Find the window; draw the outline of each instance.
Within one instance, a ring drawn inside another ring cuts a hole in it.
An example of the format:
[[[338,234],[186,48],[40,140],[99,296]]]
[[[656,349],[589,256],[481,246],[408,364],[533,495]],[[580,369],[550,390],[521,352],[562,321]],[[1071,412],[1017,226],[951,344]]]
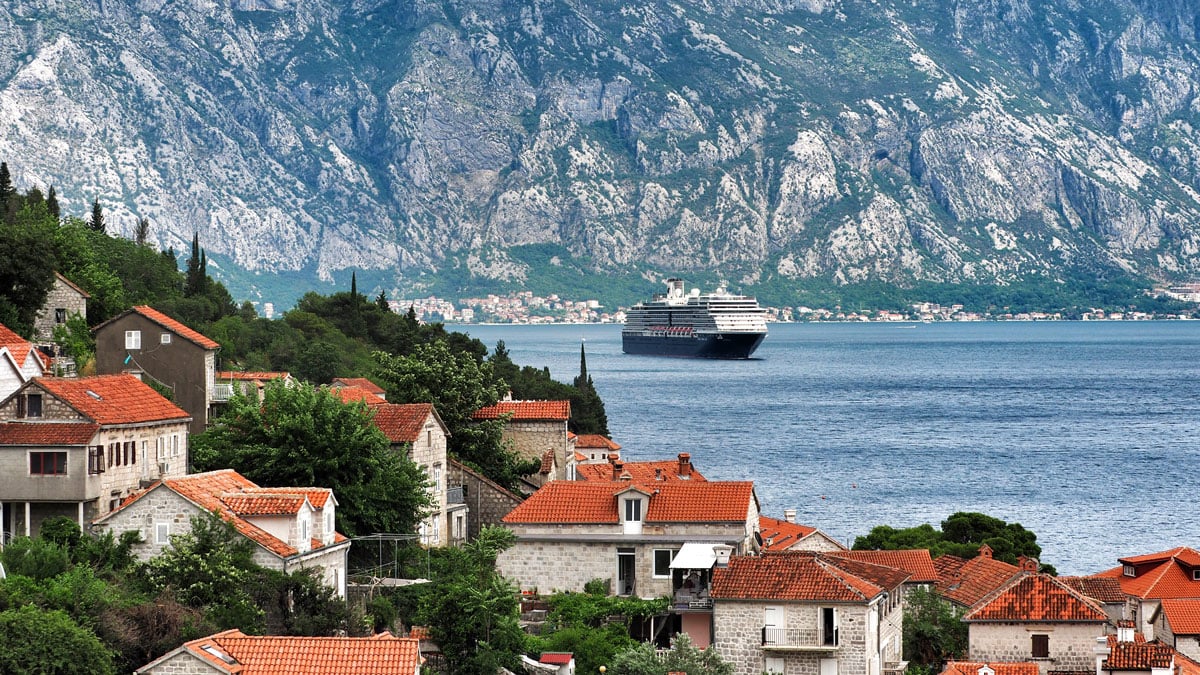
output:
[[[625,521],[641,521],[641,499],[625,499]]]
[[[442,488],[441,479],[441,467],[434,467],[433,472],[433,477],[434,487],[435,493],[440,493]]]
[[[67,475],[67,470],[66,465],[67,453],[64,451],[60,452],[30,452],[30,475]]]
[[[171,333],[163,332],[160,337],[160,343],[165,345],[171,343]]]
[[[1049,636],[1046,634],[1032,634],[1032,658],[1049,658]]]
[[[676,551],[669,549],[655,549],[653,552],[653,561],[654,567],[653,572],[653,576],[657,578],[662,578],[669,577],[671,573],[670,564]]]
[[[781,674],[785,673],[784,662],[784,657],[779,657],[767,656],[765,659],[764,667],[763,669],[765,673],[776,674]]]
[[[42,394],[27,394],[27,416],[31,418],[38,418],[42,417]]]
[[[435,517],[431,522],[432,527],[431,530],[431,541],[434,545],[440,543],[440,520]]]
[[[1192,574],[1192,579],[1195,580],[1200,580],[1200,569],[1193,569]]]
[[[114,447],[114,443],[109,443],[107,447],[108,452],[107,465],[110,468],[114,466],[115,458]]]
[[[88,475],[96,475],[104,473],[104,447],[100,445],[88,447]]]
[[[335,519],[332,507],[329,507],[326,513],[325,520],[325,534],[327,537],[333,534],[335,526]]]
[[[838,630],[836,608],[830,607],[823,607],[821,610],[821,635],[822,645],[827,646],[838,646]]]
[[[1136,577],[1136,571],[1134,565],[1124,564],[1123,567],[1123,576]]]
[[[169,523],[155,523],[155,544],[160,545],[166,545],[170,543],[169,536]]]
[[[125,331],[125,348],[128,350],[136,350],[141,348],[141,331]]]
[[[67,319],[66,310],[65,308],[55,308],[55,324],[61,324],[65,323]]]
[[[457,539],[462,539],[465,535],[465,516],[461,514],[456,514],[454,522],[454,537]]]

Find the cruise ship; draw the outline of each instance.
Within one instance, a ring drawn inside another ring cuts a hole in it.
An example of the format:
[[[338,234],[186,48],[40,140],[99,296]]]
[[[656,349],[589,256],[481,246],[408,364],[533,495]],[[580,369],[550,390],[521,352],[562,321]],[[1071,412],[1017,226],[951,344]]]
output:
[[[753,297],[730,294],[722,290],[702,295],[697,288],[685,294],[683,279],[669,279],[667,294],[656,294],[652,301],[640,303],[628,310],[622,336],[623,351],[628,354],[734,359],[749,358],[767,335],[765,314]]]

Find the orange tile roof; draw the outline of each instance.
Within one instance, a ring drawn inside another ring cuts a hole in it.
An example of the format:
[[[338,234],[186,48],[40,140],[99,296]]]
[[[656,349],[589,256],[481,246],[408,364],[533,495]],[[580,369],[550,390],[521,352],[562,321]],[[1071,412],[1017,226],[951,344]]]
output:
[[[101,425],[142,423],[161,421],[190,419],[189,414],[162,396],[147,384],[130,374],[117,374],[75,378],[37,377],[31,381],[51,395],[67,404],[84,416]]]
[[[338,387],[331,387],[327,389],[333,396],[345,403],[352,403],[361,402],[371,406],[380,405],[386,403],[381,397],[371,392],[361,388],[349,386],[342,386]]]
[[[37,351],[33,344],[2,324],[0,324],[0,348],[6,348],[19,368],[23,368],[31,352],[37,358]],[[43,364],[44,371],[44,363],[39,359],[39,363]]]
[[[290,373],[281,371],[218,371],[216,374],[216,380],[263,381],[290,378]]]
[[[242,517],[257,516],[286,515],[294,515],[299,513],[306,499],[303,495],[289,494],[230,493],[221,495],[219,499],[227,505],[233,512]]]
[[[1200,635],[1200,598],[1168,598],[1162,600],[1162,608],[1172,633],[1176,635]]]
[[[767,516],[760,515],[759,520],[760,534],[763,540],[763,551],[781,551],[786,550],[804,538],[816,532],[816,528]]]
[[[1150,670],[1154,668],[1166,668],[1171,665],[1174,655],[1174,650],[1169,646],[1156,642],[1119,642],[1116,635],[1108,635],[1108,646],[1110,653],[1105,660],[1103,668],[1107,670]]]
[[[958,604],[970,607],[987,595],[1005,584],[1021,571],[1018,567],[985,555],[980,555],[967,560],[951,556],[942,556],[934,561],[940,580],[935,588],[942,597]]]
[[[379,405],[373,405],[371,409],[374,413],[373,419],[376,426],[388,437],[391,443],[413,443],[418,439],[426,421],[435,412],[431,403],[401,404],[384,403]]]
[[[218,343],[165,314],[147,305],[134,306],[130,311],[135,312],[207,350],[213,350],[221,348]]]
[[[0,423],[0,445],[13,446],[83,446],[90,442],[100,428],[98,424],[79,422],[33,422],[11,421]]]
[[[423,640],[427,640],[431,639],[430,628],[423,626],[412,626],[409,632],[409,637],[414,639]]]
[[[1092,576],[1081,577],[1075,576],[1059,576],[1058,580],[1098,603],[1122,603],[1126,601],[1127,597],[1121,589],[1119,582],[1116,578]]]
[[[935,583],[940,579],[927,549],[906,549],[904,550],[856,550],[827,552],[826,555],[847,558],[889,567],[908,572],[910,576],[908,580],[911,583]]]
[[[1175,661],[1178,673],[1176,675],[1200,675],[1200,663],[1192,659],[1182,652],[1175,651]]]
[[[387,392],[376,383],[366,378],[358,377],[352,377],[350,378],[335,378],[331,386],[336,387],[342,386],[355,387],[362,389],[377,395],[383,395]]]
[[[186,643],[182,648],[220,670],[247,675],[414,675],[421,663],[418,640],[410,638],[399,638],[386,633],[367,638],[333,637],[250,636],[232,629]],[[219,653],[227,656],[234,664],[220,658]]]
[[[511,421],[567,421],[570,416],[570,401],[562,400],[560,401],[502,401],[494,405],[481,408],[474,413],[473,418],[481,420],[498,419],[506,415],[511,415]]]
[[[539,473],[544,474],[548,474],[554,471],[555,461],[556,460],[554,450],[550,449],[543,453],[541,460],[541,464],[539,468]]]
[[[96,520],[99,523],[139,502],[142,497],[159,488],[170,489],[199,507],[208,511],[215,511],[234,526],[237,531],[269,551],[281,557],[289,557],[299,554],[299,550],[262,528],[245,519],[243,515],[270,515],[256,510],[260,505],[266,509],[272,508],[279,503],[271,500],[274,496],[290,494],[306,496],[318,492],[324,492],[327,500],[330,491],[326,488],[261,488],[231,468],[158,481],[144,492],[127,500],[116,510]],[[335,545],[347,540],[343,537],[335,536]],[[242,507],[251,509],[250,513],[241,513],[237,509]],[[263,497],[261,502],[240,497]]]
[[[979,602],[962,619],[968,622],[993,621],[1018,622],[1088,622],[1107,623],[1107,616],[1099,606],[1073,589],[1048,575],[1035,573],[1023,573]]]
[[[598,434],[581,434],[576,437],[576,447],[584,449],[596,449],[614,452],[621,450],[621,446],[605,436]]]
[[[307,498],[311,505],[315,508],[319,509],[324,508],[326,503],[332,495],[332,490],[328,488],[314,487],[257,487],[253,490],[256,494],[261,493],[268,493],[292,495],[301,495]]]
[[[1192,579],[1192,570],[1200,567],[1200,553],[1190,548],[1182,546],[1162,552],[1119,559],[1122,565],[1099,573],[1092,576],[1116,578],[1125,594],[1143,599],[1200,597],[1200,581]],[[1137,575],[1132,577],[1124,575],[1124,565],[1134,565]]]
[[[979,662],[949,661],[939,675],[979,675],[981,669],[985,667],[989,668],[997,675],[1038,675],[1039,671],[1038,664],[1031,662]]]
[[[784,552],[751,557],[737,556],[731,558],[727,567],[713,569],[710,594],[714,599],[828,602],[867,602],[884,591],[883,587],[845,570],[819,554],[808,552]]]
[[[632,488],[651,494],[644,522],[740,522],[746,519],[754,499],[752,482],[695,482],[683,481],[661,482],[642,485],[628,481],[608,482],[582,481],[552,481],[543,486],[502,519],[506,523],[551,524],[562,523],[618,523],[618,494]]]
[[[651,483],[659,480],[674,481],[678,480],[705,481],[705,476],[691,467],[686,479],[680,475],[678,461],[667,460],[667,461],[633,462],[620,462],[616,463],[621,467],[621,474],[628,474],[633,482],[640,483]],[[581,464],[576,467],[577,476],[579,480],[595,481],[613,481],[614,466],[611,462],[591,464]]]

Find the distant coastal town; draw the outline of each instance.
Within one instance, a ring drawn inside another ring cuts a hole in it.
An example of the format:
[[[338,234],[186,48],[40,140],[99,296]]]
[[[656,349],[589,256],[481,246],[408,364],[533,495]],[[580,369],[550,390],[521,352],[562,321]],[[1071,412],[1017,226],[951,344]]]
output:
[[[459,299],[458,303],[434,296],[388,301],[394,311],[405,313],[411,307],[422,322],[462,323],[547,324],[625,323],[626,308],[607,309],[597,299],[573,300],[554,294],[539,296],[529,290],[507,294]],[[962,304],[943,305],[929,302],[913,303],[906,311],[831,308],[789,307],[764,307],[769,322],[929,322],[1026,321],[1053,321],[1073,319],[1088,321],[1188,320],[1197,318],[1195,313],[1173,313],[1165,314],[1136,311],[1120,312],[1094,308],[1081,313],[1078,317],[1068,317],[1059,312],[983,312],[967,311]],[[1200,297],[1175,292],[1170,295],[1181,300],[1196,302]]]

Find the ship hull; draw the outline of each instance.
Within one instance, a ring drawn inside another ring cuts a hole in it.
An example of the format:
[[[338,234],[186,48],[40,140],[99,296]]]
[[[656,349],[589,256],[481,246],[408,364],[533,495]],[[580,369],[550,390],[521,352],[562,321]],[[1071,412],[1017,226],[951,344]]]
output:
[[[745,359],[750,357],[766,337],[766,333],[729,333],[688,336],[641,335],[634,333],[622,333],[622,344],[624,353],[631,354],[696,358],[729,359]]]

